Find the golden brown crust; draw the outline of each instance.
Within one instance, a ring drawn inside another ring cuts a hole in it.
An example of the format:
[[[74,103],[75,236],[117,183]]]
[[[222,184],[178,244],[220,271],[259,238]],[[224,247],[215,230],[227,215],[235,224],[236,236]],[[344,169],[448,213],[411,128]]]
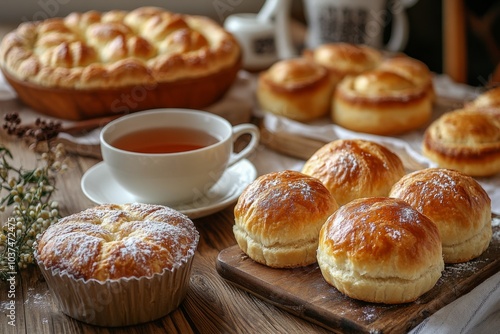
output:
[[[488,246],[492,236],[491,217],[491,201],[488,195],[478,182],[471,177],[457,171],[440,168],[427,168],[406,175],[393,186],[389,196],[404,200],[417,210],[429,218],[438,226],[442,240],[444,263],[466,262],[480,255]]]
[[[428,67],[422,62],[414,58],[403,55],[398,55],[383,60],[378,68],[382,70],[396,73],[413,82],[418,87],[422,87],[430,96],[433,101],[435,98],[435,92],[431,73]]]
[[[319,230],[330,214],[338,208],[336,201],[322,183],[317,179],[295,171],[286,171],[269,173],[261,176],[248,186],[240,196],[234,209],[235,223],[233,229],[235,237],[242,251],[255,261],[271,267],[283,268],[304,266],[315,262]]]
[[[109,204],[94,207],[66,217],[50,227],[46,231],[36,242],[37,260],[53,272],[66,272],[68,275],[86,280],[93,279],[100,281],[132,277],[151,276],[166,269],[170,270],[179,266],[194,254],[199,236],[191,220],[182,214],[165,206],[141,204],[127,204],[121,205]]]
[[[347,75],[355,75],[365,71],[375,69],[380,63],[382,59],[382,54],[377,50],[368,46],[362,45],[358,45],[347,43],[325,43],[313,49],[304,50],[304,57],[308,58],[325,67],[329,70],[335,81],[336,84]]]
[[[402,200],[384,197],[373,197],[355,200],[339,208],[325,223],[320,232],[318,251],[318,263],[325,280],[343,293],[353,298],[371,302],[393,304],[413,301],[433,287],[441,275],[444,265],[439,231],[434,223]]]
[[[343,205],[357,198],[379,196],[387,196],[393,184],[406,173],[401,159],[395,154],[384,146],[370,141],[353,139],[354,140],[336,140],[325,145],[313,154],[303,166],[302,172],[306,174],[320,179],[336,200],[339,205]]]
[[[484,92],[479,95],[473,100],[465,104],[465,108],[478,109],[497,109],[497,112],[500,112],[500,87],[496,87],[488,90]]]
[[[443,168],[455,169],[471,176],[489,176],[500,172],[500,118],[498,114],[468,109],[458,109],[445,114],[433,122],[425,131],[423,141],[423,154]]]
[[[429,93],[428,86],[422,86],[417,82],[399,73],[382,68],[364,72],[356,76],[349,76],[343,79],[337,87],[333,99],[331,114],[333,122],[350,130],[380,135],[390,135],[399,134],[422,127],[428,122],[432,113],[432,97]]]
[[[331,96],[333,89],[328,71],[323,67],[313,62],[303,58],[295,58],[289,59],[281,60],[259,75],[257,90],[257,98],[262,109],[265,111],[284,116],[299,121],[308,121],[326,115],[329,109]]]
[[[37,22],[25,22],[5,37],[0,46],[0,65],[2,69],[16,79],[47,87],[82,89],[100,89],[121,87],[129,85],[145,85],[155,83],[172,82],[181,79],[203,77],[232,66],[240,60],[240,49],[235,39],[215,22],[205,17],[175,14],[156,7],[144,7],[128,12],[115,10],[103,13],[92,11],[84,13],[73,13],[64,18],[54,18]]]

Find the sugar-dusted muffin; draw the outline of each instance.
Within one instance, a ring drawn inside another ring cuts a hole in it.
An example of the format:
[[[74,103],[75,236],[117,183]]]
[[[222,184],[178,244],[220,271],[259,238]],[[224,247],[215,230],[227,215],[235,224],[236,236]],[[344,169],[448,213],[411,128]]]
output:
[[[299,172],[287,170],[262,175],[247,187],[240,196],[234,209],[235,221],[233,231],[237,242],[242,251],[255,261],[270,267],[281,268],[288,268],[305,266],[316,262],[316,253],[319,230],[328,217],[338,208],[336,201],[325,186],[317,179]]]
[[[104,326],[122,326],[146,322],[162,317],[177,308],[184,298],[188,289],[192,262],[199,239],[199,235],[192,221],[186,216],[165,206],[134,203],[121,205],[108,204],[96,206],[63,218],[57,223],[48,228],[37,240],[35,247],[35,257],[51,291],[58,301],[62,311],[73,318],[92,324]]]
[[[241,66],[241,49],[235,38],[216,22],[208,17],[175,13],[159,7],[141,7],[128,11],[122,10],[74,12],[64,17],[24,22],[4,37],[0,44],[0,69],[21,100],[37,111],[63,119],[77,120],[155,108],[175,107],[200,109],[206,107],[221,98],[233,83]]]

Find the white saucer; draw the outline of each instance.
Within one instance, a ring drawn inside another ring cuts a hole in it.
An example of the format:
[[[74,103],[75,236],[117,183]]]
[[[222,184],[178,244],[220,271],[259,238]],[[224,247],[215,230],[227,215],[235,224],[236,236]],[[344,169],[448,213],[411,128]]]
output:
[[[185,214],[192,219],[209,215],[225,208],[237,200],[243,189],[256,178],[257,172],[254,166],[250,161],[244,159],[227,169],[221,178],[209,191],[206,195],[191,203],[184,204],[171,207]],[[134,197],[119,185],[112,176],[104,163],[101,162],[88,169],[81,179],[81,187],[84,194],[92,201],[98,204],[112,203],[119,204],[131,203],[136,201]]]

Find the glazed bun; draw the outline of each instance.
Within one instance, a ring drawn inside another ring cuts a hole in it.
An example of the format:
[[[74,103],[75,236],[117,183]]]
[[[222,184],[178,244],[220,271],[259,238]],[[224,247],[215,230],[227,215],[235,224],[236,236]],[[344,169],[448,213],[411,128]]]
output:
[[[368,302],[391,304],[404,303],[413,301],[433,287],[441,276],[444,266],[440,236],[436,224],[402,200],[385,197],[373,197],[355,200],[341,207],[331,215],[320,231],[317,259],[322,275],[327,282],[349,297]]]
[[[432,79],[432,74],[428,67],[422,62],[414,58],[403,55],[399,55],[393,57],[387,58],[382,61],[378,69],[385,70],[396,73],[412,81],[417,87],[421,87],[430,97],[433,102],[436,97],[434,86]]]
[[[487,248],[492,237],[491,212],[491,201],[488,195],[476,180],[471,177],[457,171],[439,168],[428,168],[408,174],[395,184],[390,192],[390,196],[404,200],[417,210],[432,220],[437,226],[441,234],[444,262],[449,263],[466,262],[482,254]]]
[[[327,115],[329,111],[331,97],[333,90],[330,76],[327,70],[323,67],[309,60],[302,58],[294,58],[279,61],[260,74],[258,80],[256,94],[260,106],[265,112],[269,112],[299,121],[309,121]]]
[[[490,176],[500,172],[500,114],[479,111],[472,109],[459,109],[446,113],[434,121],[425,131],[423,140],[422,149],[423,154],[438,165],[438,167],[454,169],[471,176]]]
[[[497,87],[486,91],[477,96],[475,99],[470,102],[464,105],[468,108],[485,110],[497,109],[495,110],[500,110],[500,87]]]
[[[376,68],[380,63],[382,59],[382,55],[380,51],[369,46],[346,43],[329,43],[323,44],[313,49],[308,49],[304,51],[304,56],[325,67],[329,70],[335,84],[339,82],[348,75],[355,75]]]
[[[432,97],[426,88],[410,78],[396,72],[385,69],[376,69],[364,72],[356,76],[349,76],[343,79],[336,88],[333,100],[331,114],[333,122],[350,130],[379,135],[396,135],[420,128],[429,121],[432,113]]]
[[[248,186],[240,196],[234,209],[235,223],[233,230],[237,242],[242,251],[255,261],[270,267],[281,268],[287,268],[305,266],[316,262],[316,253],[319,231],[324,222],[338,207],[334,198],[319,180],[296,171],[286,171],[269,173],[261,176]]]
[[[339,205],[343,205],[356,198],[379,196],[387,196],[393,184],[401,178],[405,173],[402,161],[397,155],[385,147],[374,142],[358,139],[334,140],[323,146],[308,159],[302,168],[302,172],[320,179],[334,197]]]

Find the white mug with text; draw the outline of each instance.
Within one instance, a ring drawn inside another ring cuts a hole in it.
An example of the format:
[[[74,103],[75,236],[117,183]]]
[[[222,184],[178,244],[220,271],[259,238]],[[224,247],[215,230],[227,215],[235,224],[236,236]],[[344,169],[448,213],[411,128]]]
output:
[[[306,45],[310,49],[326,43],[337,42],[345,42],[355,44],[364,44],[379,49],[384,49],[390,51],[400,51],[406,46],[409,30],[406,9],[414,4],[417,0],[396,0],[392,1],[384,0],[304,0],[304,6],[308,30]],[[389,24],[391,25],[391,35],[389,41],[384,45],[384,29]],[[389,23],[388,18],[392,18]]]

